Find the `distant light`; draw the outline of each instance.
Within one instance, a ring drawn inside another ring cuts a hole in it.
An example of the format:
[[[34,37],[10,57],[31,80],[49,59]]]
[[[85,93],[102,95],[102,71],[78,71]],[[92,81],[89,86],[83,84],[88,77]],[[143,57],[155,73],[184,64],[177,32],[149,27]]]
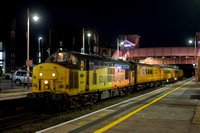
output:
[[[194,73],[195,72],[192,72],[192,76]]]
[[[192,44],[194,42],[191,40],[189,40],[189,44]]]
[[[87,36],[90,37],[91,35],[91,33],[88,33]]]
[[[38,21],[39,17],[37,16],[33,16],[34,21]]]
[[[124,47],[131,47],[131,44],[125,44]]]
[[[123,45],[124,43],[124,41],[120,42],[120,45]]]
[[[40,40],[42,40],[42,37],[37,38]]]

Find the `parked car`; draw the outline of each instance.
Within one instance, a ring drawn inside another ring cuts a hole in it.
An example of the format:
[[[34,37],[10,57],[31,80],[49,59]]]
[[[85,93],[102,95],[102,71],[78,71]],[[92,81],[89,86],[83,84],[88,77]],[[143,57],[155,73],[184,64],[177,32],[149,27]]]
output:
[[[5,73],[5,79],[12,79],[12,73]]]
[[[19,86],[22,84],[26,84],[27,82],[27,71],[17,71],[13,74],[13,78],[12,78],[16,85]],[[29,83],[32,83],[32,74],[30,71],[29,78]]]

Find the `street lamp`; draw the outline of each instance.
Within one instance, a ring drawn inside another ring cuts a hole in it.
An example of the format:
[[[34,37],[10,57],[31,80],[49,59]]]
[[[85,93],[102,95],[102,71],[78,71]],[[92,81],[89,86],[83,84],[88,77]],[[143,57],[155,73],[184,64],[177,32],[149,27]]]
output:
[[[191,44],[194,42],[191,40],[188,41],[190,45]]]
[[[39,56],[38,60],[38,64],[42,63],[41,62],[41,56],[40,43],[42,39],[42,37],[38,37],[38,55],[39,53],[38,58]]]
[[[92,34],[88,31],[85,31],[84,27],[83,26],[82,32],[83,46],[83,48],[81,50],[82,53],[85,53],[85,34],[87,33],[88,38],[88,42],[89,52],[89,54],[91,50],[90,49],[90,38]]]
[[[27,89],[29,89],[29,79],[30,67],[32,63],[33,62],[29,60],[29,30],[30,26],[29,25],[30,21],[29,23],[30,19],[29,9],[28,7],[27,14],[27,58],[26,62],[27,68]],[[33,17],[34,21],[36,21],[40,18],[36,16],[35,16]]]
[[[88,43],[89,53],[88,51],[89,55],[91,52],[90,41],[91,33],[87,33],[88,39]]]
[[[33,16],[34,21],[38,21],[39,17],[35,15],[36,16]]]

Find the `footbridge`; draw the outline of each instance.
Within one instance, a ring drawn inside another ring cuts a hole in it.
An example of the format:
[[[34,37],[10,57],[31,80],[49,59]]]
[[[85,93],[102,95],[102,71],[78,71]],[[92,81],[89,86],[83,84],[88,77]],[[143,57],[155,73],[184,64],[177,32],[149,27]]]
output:
[[[139,48],[127,50],[126,52],[122,51],[116,51],[113,55],[112,57],[115,58],[120,58],[124,60],[130,60],[143,63],[152,64],[195,64],[195,57],[198,57],[200,54],[200,50],[198,49],[197,48],[195,53],[195,47],[160,47],[158,48]]]

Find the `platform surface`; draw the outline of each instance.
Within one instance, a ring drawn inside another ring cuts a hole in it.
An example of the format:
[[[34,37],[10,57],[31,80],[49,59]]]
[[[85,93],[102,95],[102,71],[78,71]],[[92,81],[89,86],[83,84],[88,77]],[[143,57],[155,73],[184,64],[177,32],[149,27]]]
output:
[[[194,77],[186,80],[175,83],[171,85],[166,86],[152,92],[147,93],[137,97],[132,98],[123,102],[97,111],[61,124],[36,132],[39,133],[66,133],[64,132],[74,133],[78,132],[85,133],[93,133],[91,132],[99,133],[103,132],[110,133],[123,133],[121,132],[131,133],[133,132],[140,133],[200,133],[200,125],[193,123],[199,101],[200,96],[200,86],[195,84]]]
[[[28,90],[27,88],[22,86],[22,87],[17,88],[13,89],[7,89],[1,90],[0,95],[0,101],[5,100],[9,100],[18,98],[22,98],[27,97],[27,94],[32,92],[32,89],[31,86]]]

